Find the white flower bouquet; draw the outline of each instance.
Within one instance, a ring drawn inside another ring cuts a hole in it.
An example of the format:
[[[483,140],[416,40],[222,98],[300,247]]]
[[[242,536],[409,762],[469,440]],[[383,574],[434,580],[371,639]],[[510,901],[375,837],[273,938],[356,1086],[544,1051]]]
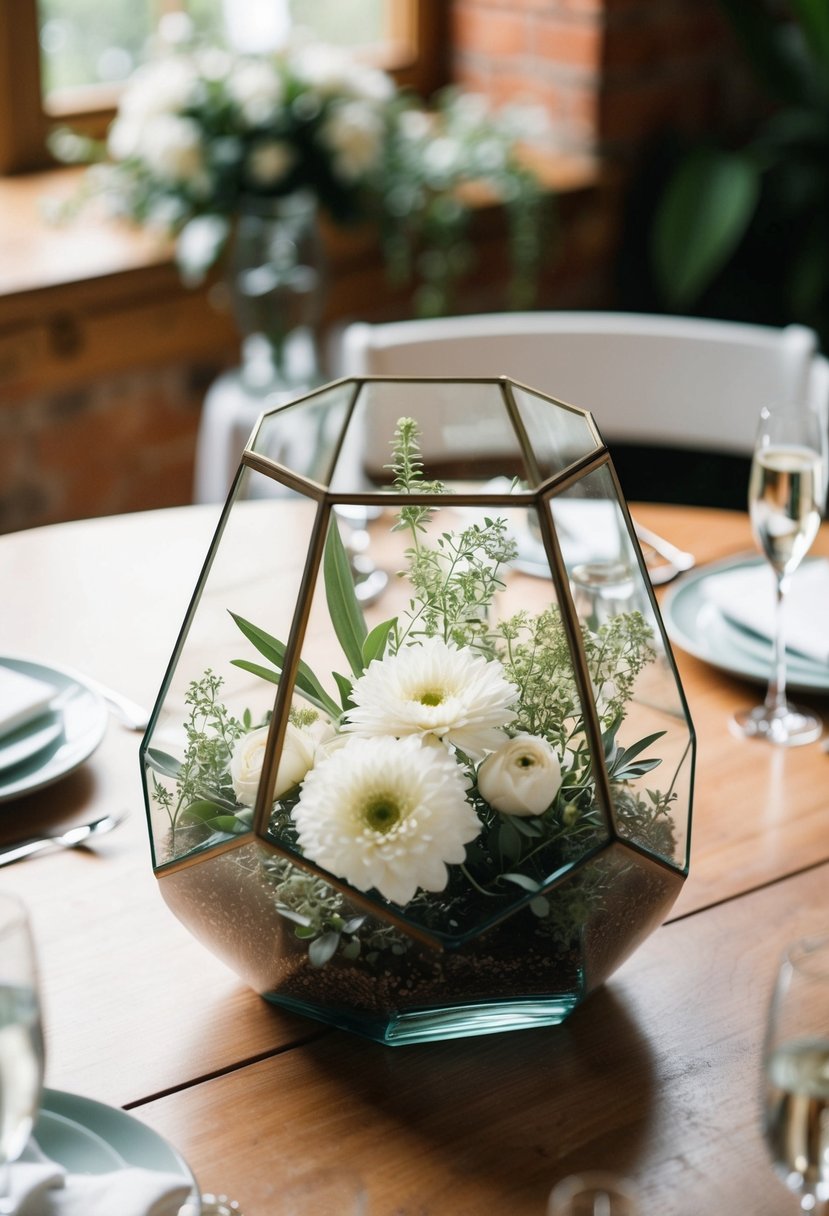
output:
[[[223,848],[225,882],[232,859],[255,878],[260,901],[282,925],[278,979],[268,979],[268,997],[314,1013],[333,1005],[340,1024],[353,1025],[362,1018],[434,1017],[440,1003],[547,1002],[543,1020],[558,1020],[586,991],[585,951],[598,975],[604,934],[643,933],[643,924],[676,893],[682,792],[689,743],[669,715],[666,728],[631,736],[629,713],[635,690],[662,653],[652,622],[635,606],[602,622],[579,622],[580,665],[568,615],[553,596],[540,608],[508,605],[503,596],[519,551],[511,512],[460,511],[458,527],[446,524],[447,485],[425,478],[417,422],[401,417],[392,443],[388,491],[397,503],[391,525],[404,557],[394,615],[367,627],[337,523],[331,515],[321,565],[326,611],[342,662],[328,671],[256,622],[230,613],[254,652],[231,659],[236,669],[276,686],[276,713],[231,715],[222,701],[224,677],[210,670],[188,687],[187,745],[181,761],[149,745],[149,799],[166,824],[166,859]],[[232,844],[248,840],[257,815],[270,849]],[[662,743],[675,766],[663,784],[649,778],[663,764]]]
[[[365,220],[378,226],[394,277],[423,278],[419,311],[439,311],[446,306],[449,287],[470,262],[471,250],[464,236],[468,213],[462,188],[470,182],[483,185],[508,208],[511,224],[517,303],[525,303],[544,238],[539,185],[517,156],[519,143],[537,136],[541,125],[537,111],[513,106],[496,113],[479,97],[447,90],[430,110],[397,89],[390,76],[331,46],[300,39],[269,55],[240,54],[215,47],[184,47],[168,51],[137,69],[125,89],[104,145],[59,128],[52,136],[52,149],[61,159],[99,161],[88,176],[86,190],[140,224],[175,234],[179,264],[187,280],[196,283],[221,256],[241,207],[301,191],[309,192],[337,225]]]

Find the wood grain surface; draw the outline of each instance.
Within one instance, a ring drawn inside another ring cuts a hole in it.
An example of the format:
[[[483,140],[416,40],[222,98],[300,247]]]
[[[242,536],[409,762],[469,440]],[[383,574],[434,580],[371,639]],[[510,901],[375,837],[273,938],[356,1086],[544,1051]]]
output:
[[[829,926],[829,758],[817,744],[785,752],[729,734],[728,715],[760,690],[677,651],[676,657],[699,740],[690,876],[671,916],[607,985],[560,1028],[397,1049],[383,1048],[270,1008],[192,938],[165,908],[152,873],[138,765],[138,737],[111,719],[101,746],[77,772],[39,793],[0,805],[0,840],[63,827],[114,810],[129,810],[127,823],[90,850],[47,855],[0,870],[0,889],[18,891],[30,906],[40,953],[48,1034],[48,1085],[129,1107],[172,1140],[189,1160],[204,1187],[236,1194],[247,1216],[278,1216],[283,1189],[325,1166],[361,1179],[369,1194],[369,1216],[463,1216],[488,1210],[543,1216],[545,1196],[558,1177],[580,1167],[605,1166],[629,1174],[642,1192],[643,1212],[664,1216],[743,1211],[769,1215],[794,1209],[767,1164],[758,1125],[758,1057],[767,997],[779,950],[790,937]],[[208,506],[72,523],[0,537],[3,652],[78,669],[149,705],[155,697],[219,514]],[[743,514],[642,505],[636,517],[707,562],[752,547]],[[829,552],[825,531],[816,550]]]

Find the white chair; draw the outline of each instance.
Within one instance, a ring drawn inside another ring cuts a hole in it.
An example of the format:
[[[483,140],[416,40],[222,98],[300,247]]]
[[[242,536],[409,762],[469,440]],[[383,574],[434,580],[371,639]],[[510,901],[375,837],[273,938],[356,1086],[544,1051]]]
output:
[[[734,322],[627,313],[552,311],[494,314],[378,324],[353,323],[342,333],[339,372],[344,375],[480,377],[507,375],[560,400],[590,410],[605,440],[750,455],[760,407],[767,401],[793,399],[802,393],[825,414],[829,366],[816,352],[817,334],[797,324],[783,329]]]

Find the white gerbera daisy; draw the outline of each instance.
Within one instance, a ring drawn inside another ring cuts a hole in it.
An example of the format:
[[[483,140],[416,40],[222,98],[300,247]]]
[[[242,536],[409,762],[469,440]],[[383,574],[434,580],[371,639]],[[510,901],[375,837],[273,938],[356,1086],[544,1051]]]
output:
[[[441,892],[448,881],[447,865],[464,862],[466,844],[479,834],[481,823],[465,796],[469,778],[444,748],[425,747],[418,739],[378,738],[351,740],[307,774],[298,803],[291,812],[298,830],[298,844],[307,858],[361,890],[376,889],[384,898],[405,906],[419,888]]]
[[[350,711],[344,729],[360,735],[422,736],[426,742],[437,738],[458,748],[471,758],[478,759],[501,745],[506,737],[503,728],[515,717],[512,708],[519,691],[506,678],[499,661],[489,661],[468,647],[456,648],[436,636],[400,650],[396,655],[371,662],[364,674],[353,683],[352,696],[355,708]]]

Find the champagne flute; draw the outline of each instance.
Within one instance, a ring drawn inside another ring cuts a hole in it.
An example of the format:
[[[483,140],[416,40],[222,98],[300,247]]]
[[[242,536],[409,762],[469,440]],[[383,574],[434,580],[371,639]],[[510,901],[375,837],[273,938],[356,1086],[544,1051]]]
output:
[[[787,948],[780,966],[769,1013],[764,1053],[764,1131],[775,1169],[791,1191],[799,1196],[801,1211],[810,1212],[829,1199],[829,937],[802,940]]]
[[[12,1212],[14,1207],[9,1191],[9,1167],[22,1153],[31,1134],[39,1106],[44,1070],[44,1052],[34,946],[27,913],[22,903],[12,895],[0,894],[0,1214]]]
[[[816,537],[824,505],[824,450],[817,413],[812,408],[766,407],[761,412],[749,483],[749,510],[756,544],[770,564],[776,579],[776,613],[772,671],[764,704],[737,713],[732,720],[737,731],[748,737],[759,737],[784,746],[804,744],[819,738],[823,728],[820,719],[808,710],[791,704],[786,698],[786,652],[784,622],[785,598],[792,576]]]

